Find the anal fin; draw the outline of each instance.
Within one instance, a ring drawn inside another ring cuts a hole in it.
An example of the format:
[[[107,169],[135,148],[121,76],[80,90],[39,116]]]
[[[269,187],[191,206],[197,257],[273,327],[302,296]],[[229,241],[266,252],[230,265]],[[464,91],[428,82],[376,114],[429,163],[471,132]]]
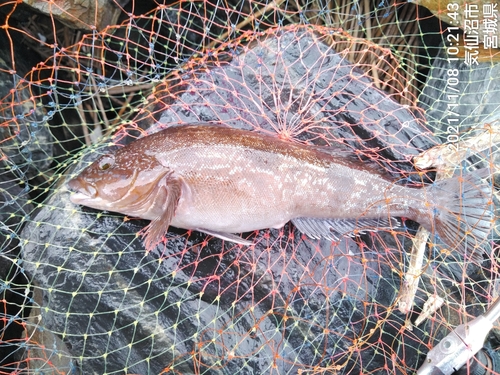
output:
[[[398,220],[394,218],[379,218],[341,219],[328,219],[306,218],[296,218],[291,220],[300,232],[305,234],[309,237],[315,239],[321,239],[338,240],[342,235],[351,234],[356,230],[361,233],[368,231],[374,231],[386,229],[391,229],[399,226]]]

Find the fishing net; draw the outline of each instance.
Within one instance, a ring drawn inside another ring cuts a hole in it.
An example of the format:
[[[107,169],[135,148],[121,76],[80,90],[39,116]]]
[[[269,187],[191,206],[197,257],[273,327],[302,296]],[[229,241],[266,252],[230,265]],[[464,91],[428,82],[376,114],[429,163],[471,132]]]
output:
[[[240,245],[195,231],[169,227],[163,243],[146,253],[141,235],[149,221],[72,204],[66,182],[99,156],[163,128],[191,123],[215,123],[265,134],[326,151],[339,149],[389,176],[397,185],[426,188],[446,178],[477,173],[488,183],[488,203],[495,212],[499,95],[496,13],[497,3],[417,3],[349,0],[251,1],[104,1],[74,2],[42,1],[1,3],[1,14],[0,193],[0,374],[412,374],[424,362],[427,352],[457,326],[485,312],[498,295],[497,227],[479,245],[479,256],[445,242],[433,231],[426,235],[416,222],[400,217],[392,227],[360,229],[336,240],[314,240],[298,231],[294,224],[242,234],[252,245]],[[485,341],[491,357],[496,357],[499,337],[498,323]],[[416,260],[415,247],[422,253],[421,265]]]

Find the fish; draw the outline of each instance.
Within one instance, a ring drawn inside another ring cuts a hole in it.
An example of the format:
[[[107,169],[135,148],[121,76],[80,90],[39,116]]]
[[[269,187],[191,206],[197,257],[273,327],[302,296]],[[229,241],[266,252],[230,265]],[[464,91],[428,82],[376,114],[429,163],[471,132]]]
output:
[[[419,187],[402,185],[370,164],[336,152],[328,152],[318,147],[282,139],[277,136],[210,123],[200,123],[169,127],[136,140],[111,153],[102,155],[68,183],[71,203],[114,212],[151,221],[143,232],[145,249],[150,251],[163,241],[169,226],[202,232],[233,242],[249,246],[252,242],[236,234],[269,228],[281,228],[290,220],[300,232],[311,238],[337,240],[343,235],[351,235],[357,231],[395,228],[398,216],[411,219],[438,236],[448,247],[470,253],[475,257],[482,256],[482,246],[492,229],[491,186],[484,178],[484,173],[467,173]]]

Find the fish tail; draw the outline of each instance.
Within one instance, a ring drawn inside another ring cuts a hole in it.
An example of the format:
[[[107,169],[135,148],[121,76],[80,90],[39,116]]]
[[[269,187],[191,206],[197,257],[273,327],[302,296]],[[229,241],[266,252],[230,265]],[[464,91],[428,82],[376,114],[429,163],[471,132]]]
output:
[[[453,249],[460,251],[464,256],[468,256],[475,260],[482,260],[488,244],[487,240],[493,226],[492,191],[490,184],[481,178],[490,170],[482,169],[468,174],[435,182],[427,191],[432,207],[431,223],[421,223],[425,227],[430,226],[440,238],[444,242]]]

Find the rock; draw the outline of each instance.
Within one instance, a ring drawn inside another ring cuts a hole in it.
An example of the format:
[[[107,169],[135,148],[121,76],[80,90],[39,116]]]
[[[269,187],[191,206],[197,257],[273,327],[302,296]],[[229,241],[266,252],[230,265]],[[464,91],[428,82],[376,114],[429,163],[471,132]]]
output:
[[[9,230],[6,231],[4,226],[0,225],[0,245],[3,249],[0,253],[0,299],[2,303],[0,306],[0,314],[1,318],[0,327],[0,332],[2,339],[0,342],[0,368],[6,373],[16,373],[19,369],[24,367],[23,357],[26,349],[25,341],[20,338],[26,333],[25,317],[29,314],[31,302],[29,280],[22,266],[22,261],[16,257],[16,253],[13,249],[10,234],[13,233]]]
[[[44,368],[43,373],[49,375],[59,375],[63,370],[67,374],[75,375],[80,374],[75,361],[71,359],[68,349],[60,337],[49,330],[45,329],[40,308],[43,304],[41,288],[35,286],[35,291],[33,297],[34,307],[32,308],[30,316],[25,319],[26,325],[26,331],[23,339],[36,344],[27,346],[24,360],[29,368]]]
[[[20,185],[20,181],[16,179],[16,176],[6,172],[0,175],[0,230],[3,234],[1,238],[4,242],[1,247],[2,251],[16,258],[17,254],[10,253],[18,246],[18,234],[22,225],[29,220],[30,216],[34,209],[28,194],[29,189],[27,185]]]
[[[30,301],[29,281],[23,269],[19,258],[19,234],[24,224],[29,220],[34,208],[29,195],[30,187],[27,180],[47,170],[52,161],[51,135],[43,119],[43,112],[36,107],[33,95],[37,92],[35,88],[20,88],[21,76],[27,73],[35,63],[36,55],[24,48],[16,34],[10,36],[15,46],[11,49],[11,43],[5,32],[1,29],[0,36],[0,106],[1,123],[0,128],[0,299],[2,303],[0,307],[0,367],[15,373],[18,369],[14,364],[18,360],[20,364],[25,351],[19,339],[24,332],[23,318],[29,313]],[[11,55],[12,51],[20,59],[14,64]],[[17,71],[12,70],[15,65]]]
[[[35,96],[40,94],[40,90],[26,81],[22,78],[36,63],[32,55],[17,59],[15,64],[17,71],[12,70],[14,65],[11,59],[10,41],[4,32],[0,30],[0,96],[2,100],[0,104],[0,116],[2,120],[2,126],[0,126],[0,166],[14,173],[18,178],[26,183],[28,179],[33,177],[46,170],[52,162],[53,148],[53,139],[47,123],[47,118],[39,105],[39,99]],[[23,56],[26,51],[21,42],[16,40],[14,51],[16,56]]]

